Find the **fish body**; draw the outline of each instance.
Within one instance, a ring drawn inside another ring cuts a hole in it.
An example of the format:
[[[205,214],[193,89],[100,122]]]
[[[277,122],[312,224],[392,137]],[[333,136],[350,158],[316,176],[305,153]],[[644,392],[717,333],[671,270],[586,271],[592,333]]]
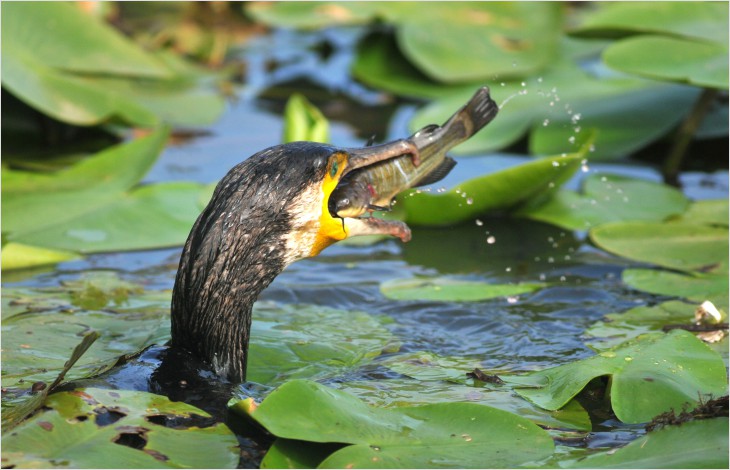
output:
[[[418,150],[420,162],[407,154],[388,159],[349,173],[339,184],[330,197],[329,202],[329,209],[332,216],[355,218],[367,212],[379,210],[388,210],[391,200],[400,192],[406,189],[435,183],[444,178],[457,163],[445,155],[450,149],[468,139],[493,119],[497,114],[498,106],[491,98],[487,86],[479,89],[470,101],[441,126],[429,125],[414,133],[408,140],[414,144]]]

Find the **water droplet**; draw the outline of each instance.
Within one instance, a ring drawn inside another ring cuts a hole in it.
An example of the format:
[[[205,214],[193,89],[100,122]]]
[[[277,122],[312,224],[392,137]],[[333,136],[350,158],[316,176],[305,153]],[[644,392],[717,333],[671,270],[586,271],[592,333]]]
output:
[[[581,131],[581,127],[580,126],[576,126],[575,128],[574,126],[574,131],[575,133],[579,133]]]
[[[488,244],[494,244],[496,242],[496,238],[493,236],[489,236],[486,241],[487,241]]]
[[[543,79],[542,77],[538,77],[537,80],[538,83],[542,83]]]
[[[607,180],[608,179],[604,176],[603,175],[600,179],[601,182],[606,182]]]
[[[544,119],[543,123],[541,124],[544,126],[548,126],[549,122],[550,122],[549,119]]]
[[[538,256],[537,256],[534,258],[535,262],[538,262],[542,259]]]
[[[560,280],[561,282],[565,282],[566,281],[566,277],[564,276],[560,276]]]
[[[589,169],[590,169],[588,165],[584,163],[581,167],[581,171],[585,173],[589,171]]]
[[[554,167],[558,167],[560,165],[559,162],[555,161],[552,161],[552,166]]]
[[[555,102],[554,101],[550,101],[549,105],[552,106],[554,106]]]
[[[506,268],[505,269],[506,272],[511,272],[511,267],[508,267]]]
[[[576,141],[575,136],[570,136],[568,140],[570,144],[574,144]]]
[[[549,182],[548,186],[549,188],[553,188],[555,187],[555,183],[553,182]]]
[[[462,436],[461,436],[466,442],[470,442],[472,441],[472,437],[470,435],[466,434],[462,434]]]
[[[628,362],[629,362],[633,360],[633,358],[629,356],[627,356],[623,359]]]
[[[567,261],[571,259],[570,255],[565,255],[564,257],[564,261],[565,260]]]
[[[522,81],[524,82],[521,82],[521,86],[524,87],[526,87],[526,82]]]
[[[473,204],[473,198],[467,198],[466,203],[469,205]]]
[[[554,258],[552,257],[548,257],[547,262],[550,263],[554,263]]]
[[[513,61],[512,63],[512,67],[517,67],[517,61]]]
[[[475,222],[477,226],[483,226],[483,221],[479,219],[476,219]]]
[[[513,304],[518,302],[519,299],[518,296],[509,296],[508,298],[507,296],[507,301],[509,304]]]
[[[505,82],[501,82],[500,85],[501,86],[503,87],[506,86]]]
[[[592,143],[589,147],[589,152],[595,152],[595,147]]]
[[[541,281],[545,281],[546,279],[546,275],[541,273],[539,276],[539,280]]]

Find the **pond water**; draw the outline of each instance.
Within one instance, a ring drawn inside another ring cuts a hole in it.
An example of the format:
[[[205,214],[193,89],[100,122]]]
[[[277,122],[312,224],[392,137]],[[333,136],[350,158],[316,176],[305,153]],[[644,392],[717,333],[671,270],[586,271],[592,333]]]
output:
[[[661,298],[629,289],[621,281],[621,270],[633,264],[592,247],[584,232],[574,232],[530,220],[505,217],[485,217],[459,226],[439,229],[414,227],[412,241],[406,244],[391,239],[367,246],[337,244],[327,249],[319,257],[294,263],[277,278],[259,299],[280,304],[306,304],[348,311],[355,310],[392,319],[384,325],[399,343],[398,354],[427,352],[471,360],[485,370],[502,373],[546,368],[593,355],[581,335],[605,314],[659,302]],[[407,123],[417,104],[391,100],[352,81],[346,71],[354,39],[347,34],[279,32],[250,44],[238,53],[247,66],[247,83],[219,121],[209,129],[211,134],[167,149],[144,181],[191,180],[207,183],[219,179],[230,167],[259,150],[280,142],[282,129],[281,109],[291,90],[304,91],[331,121],[331,142],[343,146],[360,146],[374,133],[379,141],[408,135]],[[4,274],[3,287],[53,287],[95,271],[114,271],[122,278],[155,290],[172,289],[180,248],[92,255],[81,260],[62,263],[52,270],[20,274]],[[544,283],[546,287],[535,293],[478,302],[389,301],[378,289],[383,281],[424,275],[500,283]],[[388,387],[387,380],[401,378],[400,374],[378,364],[395,353],[385,353],[373,363],[325,379],[326,383],[351,391],[373,403],[394,404],[417,392],[402,385]],[[455,171],[439,186],[450,187],[470,176],[482,174],[528,160],[528,156],[503,154],[459,158]],[[623,425],[609,416],[593,416],[595,431],[579,444],[590,446],[618,445],[643,432],[641,427]],[[710,175],[684,174],[685,192],[695,198],[727,198],[728,174],[722,172]],[[659,174],[649,167],[633,164],[591,164],[589,172],[605,170],[659,181]],[[429,401],[429,385],[436,400],[450,388],[440,381],[423,381],[413,402]],[[335,48],[325,59],[311,50],[324,34]],[[260,456],[257,442],[244,440],[249,456],[240,465],[256,465]],[[247,384],[237,394],[263,394],[269,388]],[[586,173],[579,173],[568,185],[574,187]],[[479,402],[490,404],[488,395]]]

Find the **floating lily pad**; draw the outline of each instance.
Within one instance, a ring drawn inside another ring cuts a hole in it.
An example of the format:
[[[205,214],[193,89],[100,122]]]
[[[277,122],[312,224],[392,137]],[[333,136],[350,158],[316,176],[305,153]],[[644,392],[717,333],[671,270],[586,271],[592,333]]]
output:
[[[624,77],[616,78],[597,78],[582,69],[570,59],[563,58],[537,76],[514,81],[487,81],[496,102],[500,104],[499,117],[470,139],[457,148],[455,153],[481,153],[505,147],[515,142],[529,132],[530,153],[541,155],[553,155],[578,151],[583,136],[592,131],[596,132],[594,150],[590,155],[591,159],[621,158],[647,145],[676,127],[681,121],[701,92],[691,87]],[[432,103],[418,111],[409,126],[414,130],[431,123],[443,122],[474,92],[460,88],[455,90],[447,89],[441,92]],[[399,90],[412,85],[418,77],[409,76],[407,82],[400,78],[392,79]],[[625,113],[627,108],[634,110],[629,114]],[[384,77],[376,80],[382,82],[388,79]],[[388,69],[379,66],[375,71]]]
[[[585,37],[623,37],[638,34],[647,34],[662,33],[668,35],[727,43],[728,29],[728,5],[721,2],[705,2],[701,3],[683,2],[665,2],[657,3],[635,2],[613,2],[596,6],[571,33]]]
[[[41,174],[3,169],[3,227],[10,241],[51,249],[89,253],[94,252],[152,248],[179,245],[183,243],[200,210],[198,202],[206,186],[197,183],[175,182],[135,186],[154,162],[167,137],[167,130],[163,128],[148,136],[104,151],[56,174]]]
[[[171,468],[188,467],[235,468],[239,460],[238,443],[234,434],[223,423],[217,423],[203,411],[181,402],[171,402],[165,397],[143,392],[119,390],[103,390],[90,388],[54,394],[44,403],[48,410],[38,414],[2,437],[3,466],[45,468]],[[164,422],[175,421],[175,426],[166,427]]]
[[[627,423],[639,423],[648,421],[655,416],[671,409],[680,410],[686,404],[694,405],[710,396],[717,397],[727,395],[727,375],[722,358],[693,335],[685,331],[676,330],[666,334],[649,334],[624,344],[615,349],[602,352],[596,356],[553,368],[529,374],[525,377],[533,388],[516,388],[517,393],[545,409],[554,410],[562,407],[596,377],[611,376],[610,394],[612,408],[618,419]]]
[[[388,298],[395,300],[424,300],[457,302],[470,301],[479,301],[493,298],[513,296],[533,292],[542,288],[544,284],[491,284],[483,282],[454,280],[447,278],[432,278],[424,279],[418,278],[416,279],[399,279],[387,281],[381,284],[380,289],[382,294]]]
[[[416,67],[435,80],[448,83],[490,79],[495,76],[518,76],[539,70],[548,64],[555,56],[559,39],[559,26],[563,18],[558,4],[525,3],[467,3],[433,2],[427,10],[409,2],[378,3],[358,2],[351,3],[312,2],[304,4],[288,3],[260,4],[248,8],[247,12],[261,21],[278,26],[315,28],[337,24],[353,24],[379,19],[396,27],[396,37],[402,51]],[[472,44],[468,49],[463,44]]]
[[[327,120],[318,109],[307,100],[303,95],[296,93],[291,96],[288,101],[284,113],[284,123],[283,142],[308,141],[321,142],[325,143],[329,142],[329,124]]]
[[[727,272],[728,248],[728,229],[713,227],[704,225],[650,222],[617,222],[603,224],[590,230],[590,239],[600,248],[624,258],[645,262],[672,269],[687,271],[711,268],[717,272],[719,266],[724,265],[724,271]]]
[[[49,265],[78,258],[77,254],[72,252],[45,248],[10,242],[2,246],[2,269],[3,271],[21,268]]]
[[[730,208],[728,199],[719,199],[717,200],[702,200],[693,202],[685,212],[675,221],[683,223],[713,225],[728,227]],[[671,222],[676,220],[672,219]]]
[[[642,35],[619,41],[605,50],[603,58],[607,65],[620,71],[655,79],[687,83],[698,86],[722,89],[728,89],[728,44],[710,43],[703,41],[653,35]]]
[[[47,5],[21,2],[3,7],[2,47],[3,87],[29,105],[58,120],[78,125],[91,125],[118,120],[139,126],[152,127],[163,121],[178,125],[209,124],[223,111],[224,102],[217,90],[191,74],[185,73],[163,54],[155,55],[140,48],[112,27],[92,15],[86,14],[77,5],[62,3]]]
[[[278,438],[267,451],[260,465],[260,469],[308,469],[315,468],[329,455],[338,450],[341,446],[337,444],[324,444],[288,439]]]
[[[251,381],[273,386],[291,378],[307,378],[312,379],[331,377],[370,362],[385,350],[392,350],[398,344],[393,336],[378,319],[363,312],[339,310],[321,306],[269,304],[258,302],[254,309],[247,377]]]
[[[3,289],[3,300],[8,302],[14,309],[14,315],[3,317],[2,332],[4,346],[2,378],[4,387],[11,389],[27,388],[35,381],[51,382],[63,368],[73,347],[78,343],[80,336],[93,330],[101,334],[100,340],[82,357],[68,375],[69,379],[81,378],[104,371],[116,363],[119,357],[136,351],[167,338],[169,334],[169,301],[164,303],[155,292],[137,295],[114,307],[112,298],[108,298],[109,304],[100,305],[101,297],[84,297],[76,299],[82,304],[94,301],[98,310],[87,310],[76,305],[72,293],[56,289],[47,291],[48,297],[39,299],[39,304],[35,303],[36,291]]]
[[[82,340],[73,350],[70,356],[57,376],[50,384],[43,383],[43,389],[34,391],[29,399],[11,406],[6,406],[6,402],[3,403],[2,417],[2,432],[5,433],[14,427],[42,406],[49,394],[64,380],[67,373],[75,364],[78,360],[99,337],[99,333],[94,330],[85,334]]]
[[[455,402],[476,403],[490,406],[522,416],[543,427],[554,429],[566,429],[588,431],[592,428],[587,411],[574,399],[558,411],[546,411],[517,396],[509,385],[466,385],[420,378],[420,372],[404,374],[409,376],[418,375],[418,380],[404,378],[375,381],[371,380],[338,384],[337,387],[357,396],[372,405],[391,408],[395,407]],[[409,367],[409,372],[414,372],[418,366]],[[465,370],[460,370],[462,376],[466,378]],[[435,371],[430,371],[435,376]]]
[[[547,457],[553,452],[552,440],[547,433],[526,419],[491,407],[469,403],[441,403],[423,406],[388,409],[370,407],[352,395],[313,382],[297,380],[285,384],[273,392],[252,412],[238,405],[232,406],[235,412],[249,415],[278,437],[318,442],[351,444],[332,454],[319,465],[324,468],[424,468],[435,465],[461,467],[481,467],[488,461],[492,467],[508,467]]]
[[[508,210],[531,199],[544,196],[545,192],[560,186],[572,176],[581,165],[582,154],[536,160],[469,180],[442,194],[431,194],[423,192],[404,193],[397,199],[405,212],[405,221],[411,225],[443,226],[471,220],[490,212]]]
[[[715,418],[688,422],[678,425],[668,426],[643,436],[624,447],[594,454],[584,458],[560,462],[562,468],[728,468],[728,418]]]
[[[587,341],[587,345],[596,350],[610,349],[638,336],[654,331],[661,331],[662,327],[669,324],[690,324],[694,322],[694,312],[696,305],[680,301],[670,301],[654,306],[644,306],[636,307],[622,313],[612,313],[605,315],[605,321],[599,321],[588,328],[585,333],[592,338]]]
[[[663,184],[611,174],[593,174],[584,180],[582,194],[567,190],[561,190],[551,199],[541,206],[529,208],[518,213],[519,215],[575,230],[585,229],[609,222],[620,221],[661,221],[671,216],[683,213],[689,205],[687,198],[679,191]]]
[[[690,273],[686,274],[660,270],[642,269],[628,269],[623,271],[622,278],[623,282],[635,289],[655,294],[664,295],[688,299],[699,303],[709,299],[719,308],[728,309],[728,274]]]

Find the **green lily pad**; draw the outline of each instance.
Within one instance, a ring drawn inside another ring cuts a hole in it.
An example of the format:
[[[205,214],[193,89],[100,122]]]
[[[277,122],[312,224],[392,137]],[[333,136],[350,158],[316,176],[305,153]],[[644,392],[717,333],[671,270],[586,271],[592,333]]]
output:
[[[102,336],[93,347],[79,359],[78,363],[68,374],[69,379],[83,378],[103,371],[115,364],[120,356],[133,353],[147,346],[165,340],[169,335],[169,299],[166,304],[157,293],[137,294],[115,306],[111,297],[102,306],[100,297],[76,296],[71,292],[54,289],[47,292],[48,297],[39,299],[41,304],[34,303],[37,291],[3,289],[3,300],[13,306],[15,310],[11,316],[4,316],[2,323],[2,334],[4,346],[2,378],[3,386],[10,390],[26,388],[36,381],[51,382],[63,368],[73,347],[78,343],[79,337],[90,331],[98,331]],[[93,301],[97,310],[89,310],[79,307],[75,303],[86,304]],[[12,393],[2,398],[11,398]]]
[[[447,85],[433,81],[406,59],[399,51],[395,36],[386,34],[371,34],[364,38],[357,46],[357,54],[351,68],[352,75],[356,78],[369,86],[407,97],[436,99],[446,95],[457,94],[464,99],[460,103],[456,104],[457,108],[451,108],[451,113],[472,96],[475,90],[484,85],[482,81],[457,85],[453,84]],[[443,115],[448,118],[448,110]]]
[[[71,252],[51,249],[10,242],[2,246],[2,271],[54,264],[78,258],[78,254]]]
[[[383,359],[379,364],[415,380],[395,379],[377,382],[372,381],[342,384],[344,389],[377,406],[391,406],[417,405],[438,402],[474,402],[491,406],[523,416],[544,427],[560,429],[591,430],[591,424],[587,412],[577,401],[573,400],[559,410],[549,411],[543,410],[524,400],[517,398],[510,384],[485,384],[468,377],[466,373],[484,367],[478,359],[472,358],[442,356],[426,351],[412,353],[400,354]],[[510,377],[510,374],[498,373],[499,377]]]
[[[402,193],[398,200],[398,204],[403,206],[406,224],[413,225],[444,226],[472,220],[491,211],[506,210],[532,199],[544,196],[544,193],[558,187],[570,178],[581,165],[582,154],[542,159],[526,163],[472,179],[461,183],[451,190],[438,194],[431,194],[423,192]]]
[[[426,468],[434,465],[460,467],[481,467],[488,461],[492,467],[508,467],[547,457],[553,450],[552,440],[547,433],[526,419],[494,408],[470,403],[439,403],[425,406],[390,409],[370,407],[355,397],[344,392],[328,388],[313,382],[297,380],[285,384],[274,391],[252,413],[239,403],[232,407],[235,412],[249,415],[278,437],[310,441],[351,444],[332,454],[319,465],[324,468]]]
[[[378,19],[395,26],[398,44],[410,61],[425,74],[438,81],[449,83],[489,79],[495,76],[519,76],[542,69],[554,58],[559,40],[559,27],[562,20],[561,8],[556,4],[531,3],[527,4],[469,3],[432,2],[427,10],[410,2],[377,3],[359,2],[353,3],[312,2],[304,4],[289,3],[261,4],[250,7],[246,10],[260,21],[285,27],[318,28],[335,24],[355,24]],[[469,43],[472,47],[464,48]]]
[[[655,79],[687,83],[698,86],[722,89],[728,89],[728,50],[727,43],[723,44],[654,35],[643,35],[619,41],[605,50],[603,56],[605,63],[616,70]]]
[[[64,379],[69,370],[73,367],[78,360],[100,336],[99,332],[93,331],[84,335],[82,340],[73,350],[70,356],[57,376],[51,384],[45,384],[42,390],[34,392],[31,398],[13,406],[3,406],[2,419],[2,432],[5,433],[19,424],[25,418],[33,413],[42,406],[48,396]]]
[[[567,190],[561,190],[551,199],[541,206],[528,208],[517,213],[522,216],[560,226],[569,229],[579,230],[614,221],[661,221],[671,216],[683,213],[690,202],[680,191],[662,184],[610,174],[593,174],[584,180],[582,194]]]
[[[293,378],[305,378],[314,379],[334,376],[366,364],[386,350],[397,349],[397,343],[391,332],[384,326],[385,320],[374,317],[363,312],[339,310],[321,306],[269,304],[258,301],[254,309],[247,376],[248,380],[268,385],[274,385]]]
[[[260,469],[310,469],[315,468],[329,455],[338,450],[341,446],[337,444],[322,444],[296,440],[278,438],[267,451],[260,465]]]
[[[20,53],[31,55],[41,62],[49,66],[75,72],[91,74],[113,74],[131,76],[144,76],[156,78],[169,78],[171,74],[169,69],[126,37],[105,23],[82,11],[81,6],[65,3],[57,3],[40,6],[31,2],[19,2],[2,6],[3,19],[2,24],[3,48],[11,46]]]
[[[308,141],[321,142],[325,143],[329,142],[329,123],[322,113],[301,94],[295,93],[289,99],[285,108],[284,115],[284,123],[283,142]]]
[[[491,79],[495,76],[506,77],[522,76],[541,70],[555,58],[559,41],[559,28],[562,18],[561,5],[546,3],[463,3],[437,2],[424,9],[417,5],[404,2],[398,7],[410,10],[396,16],[396,35],[401,49],[413,64],[434,80],[446,83],[458,83],[468,81]],[[393,4],[381,4],[384,9],[398,8]]]
[[[596,6],[577,28],[573,29],[570,33],[586,37],[622,37],[637,34],[651,34],[655,33],[727,43],[728,31],[728,5],[721,2],[660,2],[656,3],[636,2],[612,2]]]
[[[658,266],[685,271],[705,269],[711,267],[724,266],[724,271],[727,272],[728,246],[728,229],[692,224],[649,222],[616,222],[603,224],[590,230],[590,237],[593,243],[607,251],[625,258],[654,264]]]
[[[634,289],[655,294],[684,298],[695,302],[712,301],[717,307],[728,310],[728,286],[729,282],[727,274],[699,273],[689,273],[685,274],[668,271],[647,269],[626,269],[622,274],[622,281]]]
[[[525,376],[533,388],[515,388],[517,393],[541,407],[551,410],[559,409],[582,390],[594,377],[611,376],[610,394],[612,408],[618,419],[627,423],[642,423],[661,413],[672,409],[679,410],[686,404],[694,405],[708,396],[719,397],[727,394],[727,374],[722,358],[692,334],[681,330],[675,330],[667,334],[649,334],[592,357],[553,368],[535,372]]]
[[[84,253],[147,249],[183,245],[192,226],[199,214],[198,200],[205,185],[188,182],[170,182],[140,186],[103,205],[78,216],[41,230],[15,236],[11,235],[11,239],[17,239],[29,244],[65,250],[74,250]]]
[[[622,158],[654,141],[676,127],[699,96],[700,91],[691,87],[626,77],[614,77],[598,78],[582,69],[567,57],[563,57],[535,77],[513,81],[490,82],[492,96],[500,106],[499,117],[473,137],[458,147],[455,153],[472,154],[496,150],[512,144],[529,132],[530,153],[538,155],[553,155],[577,151],[584,136],[593,131],[596,135],[591,159]],[[473,93],[459,87],[459,90],[444,89],[433,102],[416,113],[409,125],[414,130],[433,122],[442,122]],[[399,89],[411,84],[398,78],[393,78]],[[627,108],[634,110],[629,114],[625,113]]]
[[[48,410],[38,414],[2,437],[3,465],[39,468],[103,468],[107,467],[130,468],[177,468],[182,467],[235,468],[239,460],[238,443],[234,434],[223,423],[216,423],[204,411],[180,402],[171,402],[165,397],[143,392],[119,390],[103,390],[90,388],[54,394],[44,403]],[[174,419],[175,426],[166,427],[163,423]]]
[[[532,292],[543,288],[544,284],[491,284],[483,282],[457,280],[446,278],[419,278],[415,279],[396,279],[381,283],[380,290],[385,297],[395,300],[425,300],[451,302],[478,301],[501,297],[510,297]]]
[[[584,458],[561,462],[561,467],[568,468],[728,468],[728,418],[714,418],[694,421],[666,427],[650,433],[621,448],[594,454]]]
[[[682,214],[679,218],[668,220],[671,222],[677,221],[683,223],[713,225],[728,227],[730,210],[729,201],[726,199],[720,199],[716,200],[706,200],[694,201],[689,207],[686,212]]]
[[[135,186],[154,162],[167,137],[167,130],[163,128],[148,136],[104,151],[56,174],[41,174],[3,169],[3,220],[8,240],[39,247],[85,253],[150,248],[180,245],[184,242],[192,225],[200,211],[198,200],[206,188],[199,183],[175,182]]]
[[[25,1],[3,7],[2,49],[3,87],[27,104],[60,121],[84,126],[119,120],[138,126],[153,127],[159,124],[160,120],[177,125],[196,125],[212,123],[224,109],[223,99],[215,88],[204,82],[203,77],[190,73],[163,53],[157,54],[148,53],[101,20],[84,12],[76,5],[61,3],[48,6]]]

